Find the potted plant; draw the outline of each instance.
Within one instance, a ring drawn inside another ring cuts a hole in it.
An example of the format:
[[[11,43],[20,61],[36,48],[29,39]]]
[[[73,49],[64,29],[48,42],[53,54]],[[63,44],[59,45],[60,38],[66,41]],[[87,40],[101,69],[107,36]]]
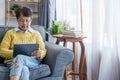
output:
[[[59,22],[61,26],[62,33],[67,30],[72,30],[74,28],[71,28],[69,23],[66,21],[59,21]]]
[[[56,34],[61,34],[62,32],[61,26],[59,22],[57,21],[52,21],[52,25],[49,29],[50,34],[53,34],[51,35]]]
[[[55,43],[56,39],[57,38],[55,38],[51,35],[59,34],[63,33],[62,32],[61,26],[59,22],[57,21],[52,21],[52,24],[50,28],[46,29],[44,29],[48,32],[46,33],[50,36],[48,37],[49,39],[48,38],[49,42],[54,43]]]
[[[17,4],[13,4],[10,8],[12,15],[15,16],[15,12],[17,8],[18,10],[19,5]]]

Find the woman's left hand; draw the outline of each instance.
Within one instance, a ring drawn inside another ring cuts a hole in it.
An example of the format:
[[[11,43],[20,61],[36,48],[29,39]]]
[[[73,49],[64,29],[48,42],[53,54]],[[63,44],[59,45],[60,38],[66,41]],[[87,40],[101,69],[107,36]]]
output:
[[[33,56],[40,57],[41,55],[41,50],[34,50],[32,53]]]

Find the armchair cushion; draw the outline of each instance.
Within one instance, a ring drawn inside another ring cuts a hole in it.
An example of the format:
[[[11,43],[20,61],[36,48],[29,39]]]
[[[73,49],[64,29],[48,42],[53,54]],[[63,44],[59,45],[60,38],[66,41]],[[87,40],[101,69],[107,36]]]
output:
[[[7,66],[6,68],[4,64],[0,64],[0,76],[1,80],[9,80],[9,70]]]
[[[43,64],[41,65],[40,65],[30,69],[30,80],[36,80],[36,79],[45,77],[50,75],[50,70],[48,65],[44,64]],[[1,80],[9,80],[9,71],[8,67],[4,66],[6,65],[1,64],[0,67],[0,74]]]

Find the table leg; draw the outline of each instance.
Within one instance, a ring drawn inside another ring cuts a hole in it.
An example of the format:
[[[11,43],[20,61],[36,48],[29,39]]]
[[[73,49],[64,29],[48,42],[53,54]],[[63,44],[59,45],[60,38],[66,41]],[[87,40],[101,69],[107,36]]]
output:
[[[56,44],[59,45],[59,41],[60,42],[58,38],[57,37]]]
[[[83,41],[79,41],[79,42],[81,46],[81,54],[79,68],[79,79],[82,80],[87,80],[87,71],[86,60],[85,51],[85,47],[83,43]]]
[[[65,48],[67,44],[67,42],[65,38],[63,45]]]
[[[75,72],[76,58],[76,46],[74,41],[73,43],[73,49],[74,55],[74,59],[72,63],[72,72]],[[72,75],[72,80],[75,80],[75,75]]]
[[[64,75],[65,80],[67,80],[68,75],[67,71],[67,67],[66,67]],[[66,47],[67,43],[65,39],[63,42],[63,46]]]
[[[67,80],[68,74],[67,75],[67,70],[65,68],[64,79]]]

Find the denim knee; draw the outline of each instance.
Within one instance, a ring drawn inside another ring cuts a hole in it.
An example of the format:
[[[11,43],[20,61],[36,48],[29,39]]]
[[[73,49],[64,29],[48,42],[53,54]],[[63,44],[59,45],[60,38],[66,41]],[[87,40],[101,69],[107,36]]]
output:
[[[21,64],[16,62],[12,62],[10,68],[10,76],[16,76],[14,75],[20,76],[21,75],[22,67],[23,69],[23,64]]]
[[[23,66],[20,78],[20,80],[29,80],[29,74],[30,76],[29,68],[27,66]]]

